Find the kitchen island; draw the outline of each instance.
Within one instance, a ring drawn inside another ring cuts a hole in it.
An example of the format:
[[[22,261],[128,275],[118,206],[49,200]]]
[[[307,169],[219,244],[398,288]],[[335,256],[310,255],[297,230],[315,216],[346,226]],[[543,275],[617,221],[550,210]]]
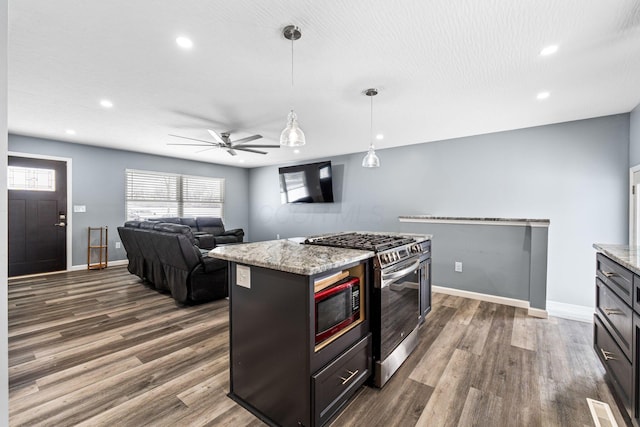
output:
[[[380,292],[371,285],[380,273],[376,268],[382,262],[399,265],[390,276],[422,282],[428,275],[428,267],[417,268],[417,255],[408,250],[430,249],[430,236],[413,235],[406,249],[396,248],[400,253],[392,261],[390,251],[368,250],[300,244],[296,241],[282,240],[224,246],[212,250],[208,255],[229,261],[230,324],[230,397],[270,425],[297,426],[322,426],[336,416],[353,395],[372,375],[374,346],[378,345],[371,332],[376,328],[375,318],[381,317],[371,303]],[[318,326],[325,314],[341,316],[345,306],[352,317],[328,335],[318,335]],[[340,303],[321,306],[319,295],[354,283],[355,291],[337,299]],[[391,286],[399,294],[415,295],[414,336],[417,332],[418,319],[424,319],[418,311],[418,286],[405,286],[401,281]],[[413,264],[410,274],[401,261]],[[429,251],[420,257],[430,261]],[[430,310],[430,290],[428,300]]]
[[[360,299],[360,319],[341,334],[319,347],[315,345],[314,284],[326,277],[343,271],[365,283],[369,280],[371,258],[374,252],[306,245],[287,240],[278,240],[218,247],[210,252],[210,256],[229,261],[230,337],[230,397],[269,425],[288,426],[319,426],[324,424],[344,406],[349,399],[369,377],[372,371],[370,322],[369,317],[369,294],[366,285]]]

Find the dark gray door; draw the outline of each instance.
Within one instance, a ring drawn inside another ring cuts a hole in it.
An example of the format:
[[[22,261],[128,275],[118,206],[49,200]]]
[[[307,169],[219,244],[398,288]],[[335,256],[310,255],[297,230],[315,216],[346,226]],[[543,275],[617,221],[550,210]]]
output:
[[[10,277],[30,274],[66,270],[67,179],[66,162],[9,156],[8,181],[8,273]]]

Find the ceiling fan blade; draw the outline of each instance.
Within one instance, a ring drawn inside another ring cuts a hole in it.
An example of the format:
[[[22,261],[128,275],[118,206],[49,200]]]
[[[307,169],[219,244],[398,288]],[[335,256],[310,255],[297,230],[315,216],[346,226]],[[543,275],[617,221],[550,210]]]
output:
[[[207,130],[212,137],[219,143],[222,144],[226,144],[226,143],[222,137],[216,132],[212,130],[208,129]]]
[[[186,139],[202,142],[213,145],[220,145],[217,143],[213,142],[199,139],[195,138],[187,137],[178,135],[170,134],[168,135],[171,136]]]
[[[249,144],[244,144],[240,145],[235,145],[232,147],[237,148],[280,148],[280,145],[267,145]]]
[[[260,135],[254,135],[252,136],[251,136],[243,138],[233,141],[232,142],[233,146],[238,145],[258,139],[262,138],[262,136]]]
[[[199,150],[195,152],[196,154],[201,153],[205,151],[207,151],[218,147],[209,147],[201,150]]]
[[[237,152],[233,149],[232,148],[228,148],[227,151],[230,155],[235,156],[237,155]]]
[[[209,146],[212,148],[220,147],[219,146],[219,144],[213,143],[202,144],[188,143],[167,143],[167,145],[182,146]]]
[[[236,150],[240,150],[248,152],[256,153],[261,154],[266,154],[268,153],[261,151],[247,148],[241,147],[237,147],[237,146],[233,148]]]

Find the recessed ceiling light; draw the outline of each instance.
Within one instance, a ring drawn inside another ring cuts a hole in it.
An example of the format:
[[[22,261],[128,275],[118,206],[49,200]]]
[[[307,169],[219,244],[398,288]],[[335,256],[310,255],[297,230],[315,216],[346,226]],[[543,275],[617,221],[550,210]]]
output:
[[[538,95],[536,96],[538,100],[542,100],[546,99],[550,96],[550,92],[546,91],[536,94]]]
[[[377,140],[382,140],[384,139],[384,135],[382,134],[377,134],[376,137]]]
[[[110,100],[104,99],[100,101],[100,105],[105,108],[111,108],[113,107],[113,103]]]
[[[186,37],[182,36],[176,38],[176,42],[181,48],[186,49],[190,49],[194,46],[192,40]]]
[[[68,129],[64,132],[67,134],[71,135],[75,135],[76,133],[76,131],[72,129]]]
[[[547,56],[556,53],[558,49],[558,45],[550,45],[545,47],[540,51],[540,55],[545,56]]]
[[[238,159],[239,163],[243,163],[246,161],[243,159],[239,159],[239,161]]]
[[[300,150],[299,149],[295,149],[293,152],[296,154],[299,154],[300,152]]]

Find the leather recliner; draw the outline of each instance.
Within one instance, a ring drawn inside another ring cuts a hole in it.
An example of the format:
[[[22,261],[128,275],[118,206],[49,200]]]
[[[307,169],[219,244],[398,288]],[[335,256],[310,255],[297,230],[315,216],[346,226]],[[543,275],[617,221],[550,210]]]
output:
[[[154,218],[153,221],[159,221],[165,223],[171,223],[185,225],[190,227],[199,247],[203,249],[212,249],[218,245],[224,244],[243,243],[244,233],[243,229],[239,229],[225,230],[224,225],[221,218],[217,217],[199,217],[195,218],[181,217],[165,217],[163,218]]]
[[[199,249],[189,226],[171,223],[162,223],[154,221],[128,221],[124,227],[118,227],[118,231],[130,262],[129,271],[146,281],[158,290],[170,292],[173,298],[180,303],[203,302],[228,296],[227,273],[227,261],[206,257],[206,251]]]

